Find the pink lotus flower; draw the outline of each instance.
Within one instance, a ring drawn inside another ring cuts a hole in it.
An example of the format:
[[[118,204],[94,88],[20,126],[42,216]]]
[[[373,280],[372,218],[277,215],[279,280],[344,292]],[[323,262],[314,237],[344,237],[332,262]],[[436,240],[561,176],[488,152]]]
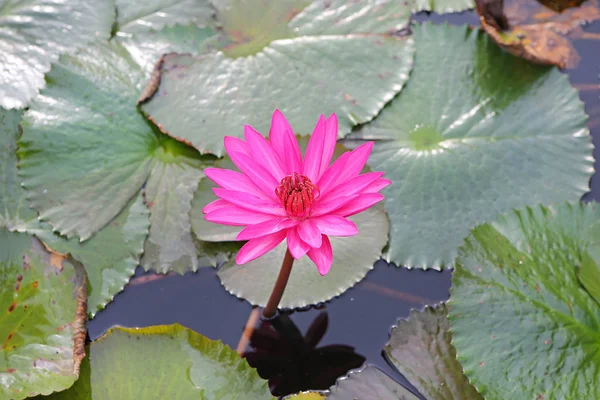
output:
[[[273,115],[268,141],[249,125],[244,126],[245,141],[234,137],[225,137],[224,144],[231,159],[241,172],[215,168],[207,168],[204,173],[221,187],[213,189],[219,199],[207,205],[203,210],[206,220],[216,223],[237,226],[245,226],[237,236],[236,240],[248,240],[236,256],[236,262],[241,265],[262,256],[286,239],[288,248],[293,258],[298,259],[306,254],[316,265],[320,274],[324,275],[329,272],[333,256],[329,236],[351,236],[359,233],[356,225],[346,218],[365,210],[383,199],[379,191],[392,182],[382,177],[383,172],[372,172],[360,174],[372,150],[373,142],[366,143],[352,151],[346,152],[330,165],[336,144],[339,124],[335,113],[326,119],[322,114],[310,139],[303,160],[298,143],[291,127],[280,111],[276,110]]]

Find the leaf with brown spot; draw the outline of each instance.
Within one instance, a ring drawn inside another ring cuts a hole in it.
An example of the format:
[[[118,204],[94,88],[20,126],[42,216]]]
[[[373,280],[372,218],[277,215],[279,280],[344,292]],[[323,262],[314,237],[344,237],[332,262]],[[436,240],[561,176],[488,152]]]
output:
[[[47,394],[69,388],[79,376],[79,366],[85,354],[84,344],[85,340],[86,305],[87,291],[85,273],[82,266],[69,258],[48,251],[37,238],[21,233],[12,233],[0,228],[0,344],[0,398],[20,399],[37,394]]]

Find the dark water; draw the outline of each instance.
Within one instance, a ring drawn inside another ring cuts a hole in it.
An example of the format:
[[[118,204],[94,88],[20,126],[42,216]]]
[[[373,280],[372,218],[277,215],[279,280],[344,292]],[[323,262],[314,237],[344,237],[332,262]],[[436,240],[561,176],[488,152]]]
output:
[[[321,368],[312,372],[335,381],[335,376],[345,374],[322,362],[323,358],[333,355],[332,366],[338,363],[349,365],[365,358],[367,362],[374,364],[402,383],[406,383],[403,377],[386,363],[381,352],[388,339],[388,331],[398,318],[406,318],[413,307],[418,309],[447,299],[451,275],[449,271],[444,272],[412,270],[390,266],[380,260],[364,280],[338,298],[317,309],[295,312],[290,315],[291,320],[303,334],[321,313],[327,312],[328,324],[324,326],[322,317],[318,318],[325,333],[317,347],[343,345],[347,347],[327,347],[328,351],[316,352]],[[195,274],[161,276],[145,273],[139,268],[133,281],[110,305],[88,324],[90,339],[95,340],[113,325],[140,327],[159,324],[179,323],[213,339],[219,339],[235,349],[252,309],[248,303],[228,294],[220,284],[214,269],[206,267]],[[594,155],[597,161],[600,156],[600,21],[584,26],[584,32],[599,34],[597,39],[579,39],[573,42],[581,57],[581,61],[576,69],[566,71],[573,85],[580,88],[580,98],[584,101],[595,146]],[[467,23],[476,26],[480,23],[474,11],[445,16],[421,13],[414,17],[415,21],[431,20],[437,23],[445,21],[455,24]],[[283,355],[293,362],[278,367],[286,369],[302,367],[315,368],[314,359],[306,360],[305,350],[296,352],[290,343],[284,342],[280,344],[289,354]],[[591,193],[584,196],[585,201],[600,200],[600,178],[593,176]],[[305,389],[317,389],[309,379],[304,381]],[[295,391],[302,382],[294,382],[290,387]],[[348,355],[348,346],[353,347],[355,354]],[[302,376],[302,371],[293,370],[294,375]],[[324,388],[330,384],[321,383]]]

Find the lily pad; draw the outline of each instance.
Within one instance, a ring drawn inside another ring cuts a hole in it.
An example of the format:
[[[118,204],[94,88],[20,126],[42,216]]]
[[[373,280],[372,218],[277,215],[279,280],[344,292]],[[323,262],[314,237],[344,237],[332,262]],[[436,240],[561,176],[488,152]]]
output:
[[[372,400],[420,400],[420,398],[395,381],[379,369],[371,365],[367,365],[358,370],[352,371],[345,377],[339,379],[337,385],[332,387],[327,398],[329,400],[367,399]]]
[[[91,344],[89,348],[89,361],[83,363],[81,377],[71,389],[53,395],[47,400],[138,399],[198,399],[215,400],[238,399],[272,399],[266,382],[234,351],[219,341],[214,341],[179,325],[169,325],[144,328],[113,328],[104,336]]]
[[[59,255],[47,251],[39,240],[24,233],[12,233],[0,228],[0,343],[0,398],[17,400],[41,393],[46,395],[70,387],[79,375],[79,366],[85,354],[84,350],[86,311],[86,296],[85,273],[82,267]]]
[[[474,0],[414,0],[413,8],[413,12],[417,12],[424,11],[434,12],[439,14],[461,12],[475,7],[475,3]]]
[[[0,64],[2,68],[0,75],[0,107],[8,109],[25,107],[44,85],[44,75],[50,68],[51,63],[57,59],[59,54],[71,52],[95,40],[105,40],[109,38],[115,13],[114,3],[110,1],[82,0],[12,0],[0,2]]]
[[[76,57],[64,56],[48,75],[48,86],[25,114],[23,124],[24,132],[19,143],[20,171],[31,204],[52,227],[67,238],[78,237],[85,241],[105,226],[125,208],[145,184],[145,200],[150,209],[151,228],[142,265],[164,272],[172,267],[179,272],[197,267],[188,214],[192,195],[201,176],[204,161],[195,150],[161,133],[139,113],[135,105],[145,78],[145,73],[121,44],[115,42],[88,48],[78,53]],[[177,241],[178,246],[172,247],[173,241]]]
[[[19,136],[19,124],[21,120],[22,112],[14,110],[10,111],[0,109],[0,228],[6,228],[11,231],[16,230],[26,222],[36,218],[37,214],[34,210],[30,209],[23,196],[23,192],[18,181],[17,172],[17,165],[18,161],[16,152],[17,148],[17,140]]]
[[[165,56],[159,70],[160,84],[154,96],[140,107],[164,132],[197,148],[201,152],[223,156],[223,135],[241,136],[243,124],[249,124],[261,131],[267,132],[273,109],[280,108],[297,132],[308,133],[314,128],[314,115],[338,113],[341,137],[347,134],[354,125],[370,121],[401,89],[411,69],[414,50],[412,39],[377,34],[381,27],[403,25],[408,21],[409,7],[395,2],[370,1],[347,8],[346,3],[338,1],[326,8],[327,2],[317,2],[289,21],[296,9],[292,7],[287,18],[278,18],[284,5],[298,2],[286,2],[258,19],[257,12],[241,13],[239,6],[248,11],[261,0],[234,2],[217,13],[217,19],[224,22],[223,35],[215,41],[224,51],[198,56],[172,54]],[[239,27],[231,24],[247,15],[246,23]],[[333,23],[331,15],[341,16],[340,24]],[[393,21],[399,15],[406,18]],[[380,27],[376,21],[383,21]]]
[[[36,228],[28,227],[27,232],[33,233],[55,252],[69,254],[76,260],[82,263],[86,270],[88,282],[88,290],[87,309],[91,318],[113,300],[114,296],[121,292],[134,274],[142,253],[149,226],[149,212],[140,194],[112,221],[89,240],[81,242],[76,238],[66,239],[53,232],[48,224],[40,222]]]
[[[599,258],[595,257],[593,260],[590,256],[584,255],[581,263],[580,270],[578,274],[579,279],[581,283],[590,294],[598,303],[600,306],[600,266],[598,263]],[[600,246],[599,249],[600,252]]]
[[[325,400],[327,397],[327,392],[326,392],[305,391],[307,392],[303,392],[296,394],[290,395],[283,398],[285,400]]]
[[[483,400],[483,398],[469,382],[463,372],[462,367],[456,358],[456,352],[451,343],[452,336],[445,303],[435,307],[427,307],[422,311],[413,310],[408,320],[401,320],[391,329],[390,340],[384,349],[385,356],[421,394],[428,400]]]
[[[292,308],[303,307],[327,301],[341,294],[365,277],[381,255],[381,251],[387,242],[389,226],[386,213],[379,207],[375,207],[349,218],[358,226],[359,234],[351,237],[330,237],[333,253],[333,260],[331,271],[325,276],[321,276],[308,257],[295,260],[286,290],[280,303],[280,308]],[[254,305],[264,306],[272,290],[279,272],[287,247],[286,241],[262,257],[241,266],[236,264],[234,260],[228,262],[217,272],[224,287],[233,295],[245,299]]]
[[[449,317],[454,334],[453,344],[466,374],[481,394],[487,398],[574,399],[587,399],[600,398],[598,375],[600,368],[600,306],[577,279],[578,268],[590,255],[598,252],[600,235],[600,210],[596,204],[565,204],[548,208],[541,206],[515,211],[474,229],[461,248],[454,273],[449,308]]]
[[[391,224],[390,243],[387,260],[407,267],[436,268],[452,265],[460,245],[472,227],[503,212],[529,204],[544,204],[577,199],[588,190],[593,168],[592,146],[582,103],[566,77],[556,69],[532,65],[501,50],[484,34],[466,27],[425,24],[413,28],[419,52],[410,82],[374,122],[352,134],[352,139],[376,141],[368,163],[373,170],[383,170],[392,183],[383,193]]]

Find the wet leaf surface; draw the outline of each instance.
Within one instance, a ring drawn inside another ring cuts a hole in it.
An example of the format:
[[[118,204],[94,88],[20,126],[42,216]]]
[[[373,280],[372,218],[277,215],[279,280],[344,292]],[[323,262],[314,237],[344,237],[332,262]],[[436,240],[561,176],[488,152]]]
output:
[[[451,343],[452,336],[445,303],[434,307],[427,307],[422,311],[413,310],[407,320],[401,320],[391,329],[390,340],[384,349],[385,356],[419,392],[428,400],[483,400],[483,398],[469,382],[463,372],[462,367],[456,358],[456,352]]]
[[[600,306],[578,280],[577,273],[580,266],[585,266],[591,256],[598,253],[600,212],[596,204],[566,204],[550,208],[539,206],[512,212],[499,218],[494,222],[476,227],[461,248],[454,275],[449,306],[449,317],[454,334],[453,343],[466,374],[482,395],[489,399],[518,397],[537,398],[598,398],[600,394],[599,380],[600,362]]]
[[[85,274],[82,267],[57,254],[48,252],[38,240],[26,234],[9,232],[0,228],[0,344],[0,397],[7,399],[21,399],[41,393],[46,395],[70,387],[78,377],[80,364],[84,354],[86,310],[86,295]]]
[[[110,37],[111,27],[115,14],[114,1],[76,0],[3,0],[0,4],[0,64],[3,68],[0,72],[0,106],[6,109],[24,108],[45,84],[44,75],[50,68],[50,64],[57,59],[59,54],[70,52],[95,40],[105,40]]]
[[[340,119],[340,136],[347,134],[352,126],[371,120],[402,87],[408,78],[414,52],[412,39],[377,34],[384,28],[391,29],[407,23],[410,7],[396,2],[354,4],[349,7],[343,2],[316,2],[296,15],[295,2],[285,2],[265,15],[249,10],[261,0],[241,3],[233,2],[234,6],[217,13],[217,19],[223,20],[225,37],[216,41],[225,51],[198,56],[182,55],[167,55],[160,66],[160,86],[152,98],[142,105],[142,109],[165,132],[180,140],[190,143],[203,153],[223,154],[223,135],[241,136],[243,124],[249,124],[267,134],[271,113],[278,107],[286,115],[296,132],[306,134],[313,132],[314,115],[336,113]],[[232,27],[243,17],[243,25]],[[282,9],[289,17],[281,19]],[[339,22],[331,22],[338,14]]]
[[[53,395],[47,400],[152,399],[198,399],[215,400],[238,399],[272,399],[266,384],[248,364],[231,349],[219,341],[214,341],[179,325],[168,325],[143,328],[113,328],[104,336],[91,344],[88,350],[89,354],[82,366],[81,377],[71,389]]]
[[[582,104],[567,78],[555,69],[536,66],[503,52],[483,33],[464,27],[424,24],[413,28],[419,52],[409,84],[375,121],[350,136],[357,140],[376,140],[375,146],[368,163],[372,169],[384,171],[393,184],[383,190],[385,206],[391,221],[390,244],[387,259],[395,264],[423,268],[439,268],[453,264],[459,247],[470,228],[479,222],[494,218],[496,214],[529,204],[575,200],[588,191],[593,162],[591,141]]]

